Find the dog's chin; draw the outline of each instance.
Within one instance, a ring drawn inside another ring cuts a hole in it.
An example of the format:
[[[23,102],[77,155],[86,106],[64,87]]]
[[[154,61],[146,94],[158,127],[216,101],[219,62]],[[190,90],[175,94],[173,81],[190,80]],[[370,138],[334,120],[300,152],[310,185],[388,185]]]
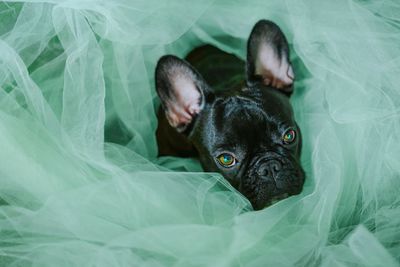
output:
[[[287,192],[283,193],[267,198],[264,197],[266,196],[259,196],[261,197],[256,199],[250,200],[254,210],[260,210],[270,206],[274,204],[291,196],[299,194],[302,191],[300,190],[296,191],[298,192]]]

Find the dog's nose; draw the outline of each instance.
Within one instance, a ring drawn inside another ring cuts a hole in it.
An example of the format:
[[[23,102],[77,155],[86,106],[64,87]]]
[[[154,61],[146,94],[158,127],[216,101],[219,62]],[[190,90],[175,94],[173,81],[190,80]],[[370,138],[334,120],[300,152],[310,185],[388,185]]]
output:
[[[278,172],[282,169],[282,164],[277,160],[268,160],[268,161],[263,163],[260,167],[258,171],[258,174],[263,178],[274,178]]]

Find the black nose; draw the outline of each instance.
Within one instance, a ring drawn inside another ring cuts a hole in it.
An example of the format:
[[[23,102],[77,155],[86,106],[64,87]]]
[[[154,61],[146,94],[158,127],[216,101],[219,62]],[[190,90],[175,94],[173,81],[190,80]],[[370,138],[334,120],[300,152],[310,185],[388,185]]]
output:
[[[271,178],[275,177],[278,172],[282,169],[282,164],[277,160],[268,160],[261,165],[258,170],[258,173],[261,178]]]

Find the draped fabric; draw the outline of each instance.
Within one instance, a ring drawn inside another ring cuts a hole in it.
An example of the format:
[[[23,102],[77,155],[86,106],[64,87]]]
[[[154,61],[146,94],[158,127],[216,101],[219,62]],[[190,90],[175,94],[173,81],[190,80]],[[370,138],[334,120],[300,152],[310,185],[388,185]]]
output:
[[[150,266],[392,266],[399,266],[400,252],[400,2],[393,0],[365,0],[309,1],[271,0],[237,1],[129,0],[109,1],[93,0],[41,1],[0,2],[0,266]],[[279,24],[289,40],[293,65],[296,73],[295,92],[291,99],[303,137],[302,163],[307,175],[303,192],[260,211],[253,211],[249,202],[228,184],[219,174],[202,172],[198,160],[168,157],[158,158],[155,131],[157,124],[156,113],[159,103],[154,90],[154,67],[159,57],[167,53],[183,57],[192,49],[203,44],[211,44],[244,60],[246,41],[252,27],[258,19],[269,19]]]

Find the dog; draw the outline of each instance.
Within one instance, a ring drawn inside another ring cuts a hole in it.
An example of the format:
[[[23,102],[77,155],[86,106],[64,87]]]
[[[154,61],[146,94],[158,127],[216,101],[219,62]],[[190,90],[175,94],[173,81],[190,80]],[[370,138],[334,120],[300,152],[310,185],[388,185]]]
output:
[[[256,211],[289,196],[298,194],[302,191],[305,175],[300,163],[301,141],[301,132],[294,118],[294,113],[289,100],[292,91],[295,75],[290,61],[288,43],[281,29],[273,21],[261,20],[254,25],[247,43],[247,55],[246,64],[236,57],[209,46],[202,47],[189,54],[184,60],[170,54],[160,57],[155,70],[156,91],[161,101],[158,117],[159,124],[156,132],[159,151],[159,156],[198,157],[204,170],[208,172],[218,172],[249,200]],[[203,61],[209,54],[213,59],[207,65]],[[224,88],[217,90],[213,88],[222,84]],[[196,68],[196,64],[203,74],[205,79]]]

